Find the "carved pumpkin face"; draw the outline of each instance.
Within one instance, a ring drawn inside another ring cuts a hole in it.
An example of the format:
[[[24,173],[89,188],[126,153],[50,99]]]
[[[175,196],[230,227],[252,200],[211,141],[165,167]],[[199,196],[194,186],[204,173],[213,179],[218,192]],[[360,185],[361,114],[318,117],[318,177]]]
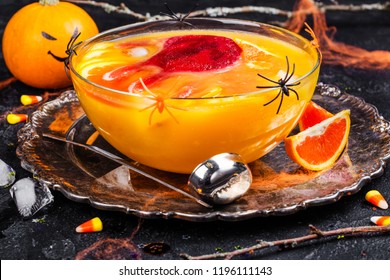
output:
[[[62,57],[55,54],[55,53],[50,50],[48,50],[47,54],[51,55],[54,59],[60,62],[65,62],[67,61],[70,50],[75,44],[75,43],[80,35],[82,35],[78,32],[78,28],[76,28],[73,33],[71,37],[69,39],[65,52],[66,55]],[[42,32],[42,36],[47,39],[53,41],[57,41],[57,38],[43,31]],[[64,48],[60,46],[61,50],[62,49]]]
[[[13,75],[22,82],[33,87],[44,88],[62,88],[71,85],[71,81],[68,78],[64,69],[64,62],[68,55],[66,52],[69,47],[69,43],[76,43],[84,40],[98,33],[98,29],[92,18],[81,8],[71,3],[54,1],[58,4],[47,5],[35,3],[26,6],[17,12],[9,21],[4,31],[3,42],[3,53],[4,59],[8,68]],[[75,39],[80,32],[80,36]]]

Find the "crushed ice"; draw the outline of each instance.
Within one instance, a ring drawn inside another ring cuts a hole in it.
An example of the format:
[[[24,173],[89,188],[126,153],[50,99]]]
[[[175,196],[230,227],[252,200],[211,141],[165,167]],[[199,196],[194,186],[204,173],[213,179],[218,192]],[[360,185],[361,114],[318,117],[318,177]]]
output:
[[[128,168],[124,166],[120,166],[101,177],[97,178],[97,181],[110,187],[117,187],[134,191],[134,190],[131,183],[130,173]]]
[[[10,189],[10,193],[16,205],[19,212],[23,217],[27,218],[32,216],[45,206],[51,203],[54,199],[49,189],[45,186],[40,185],[37,180],[30,178],[25,178],[17,181]]]
[[[327,84],[324,84],[320,82],[320,83],[317,84],[316,89],[322,96],[339,97],[341,94],[341,90],[336,86],[331,85]]]
[[[15,172],[13,168],[0,159],[0,187],[7,187],[13,184],[15,180]]]
[[[65,260],[69,260],[73,259],[75,254],[76,254],[76,249],[74,243],[69,239],[63,239],[65,240],[55,241],[49,246],[42,249],[42,252],[47,259],[52,260],[58,260],[62,259]]]

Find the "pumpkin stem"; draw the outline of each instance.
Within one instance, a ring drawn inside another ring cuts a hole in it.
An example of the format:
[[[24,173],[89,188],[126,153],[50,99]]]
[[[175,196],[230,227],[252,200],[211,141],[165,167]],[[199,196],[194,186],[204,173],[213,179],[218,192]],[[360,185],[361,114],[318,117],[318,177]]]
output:
[[[39,4],[40,4],[44,6],[54,6],[58,4],[59,4],[60,1],[58,0],[39,0]]]

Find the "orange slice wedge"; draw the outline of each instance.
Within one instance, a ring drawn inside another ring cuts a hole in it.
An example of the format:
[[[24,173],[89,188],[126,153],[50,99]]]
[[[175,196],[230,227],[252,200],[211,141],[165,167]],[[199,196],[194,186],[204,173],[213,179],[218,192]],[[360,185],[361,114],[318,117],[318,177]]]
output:
[[[317,171],[325,169],[333,165],[339,158],[347,144],[350,128],[350,110],[343,110],[337,114],[295,135],[285,138],[285,148],[287,153],[292,160],[308,170],[312,170]]]
[[[329,112],[325,109],[319,105],[312,101],[307,105],[307,106],[301,117],[299,121],[299,125],[300,131],[303,131],[310,127],[315,125],[333,116],[333,114]]]

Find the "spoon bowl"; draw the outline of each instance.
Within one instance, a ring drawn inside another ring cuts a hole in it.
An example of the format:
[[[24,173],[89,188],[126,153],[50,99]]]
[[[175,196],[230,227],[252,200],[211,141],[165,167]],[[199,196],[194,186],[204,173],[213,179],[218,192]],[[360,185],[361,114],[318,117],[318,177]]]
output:
[[[202,200],[212,204],[228,204],[243,196],[249,188],[252,182],[252,175],[250,170],[239,154],[231,153],[221,153],[203,162],[196,167],[189,177],[188,185],[190,188],[191,192],[200,197]]]

